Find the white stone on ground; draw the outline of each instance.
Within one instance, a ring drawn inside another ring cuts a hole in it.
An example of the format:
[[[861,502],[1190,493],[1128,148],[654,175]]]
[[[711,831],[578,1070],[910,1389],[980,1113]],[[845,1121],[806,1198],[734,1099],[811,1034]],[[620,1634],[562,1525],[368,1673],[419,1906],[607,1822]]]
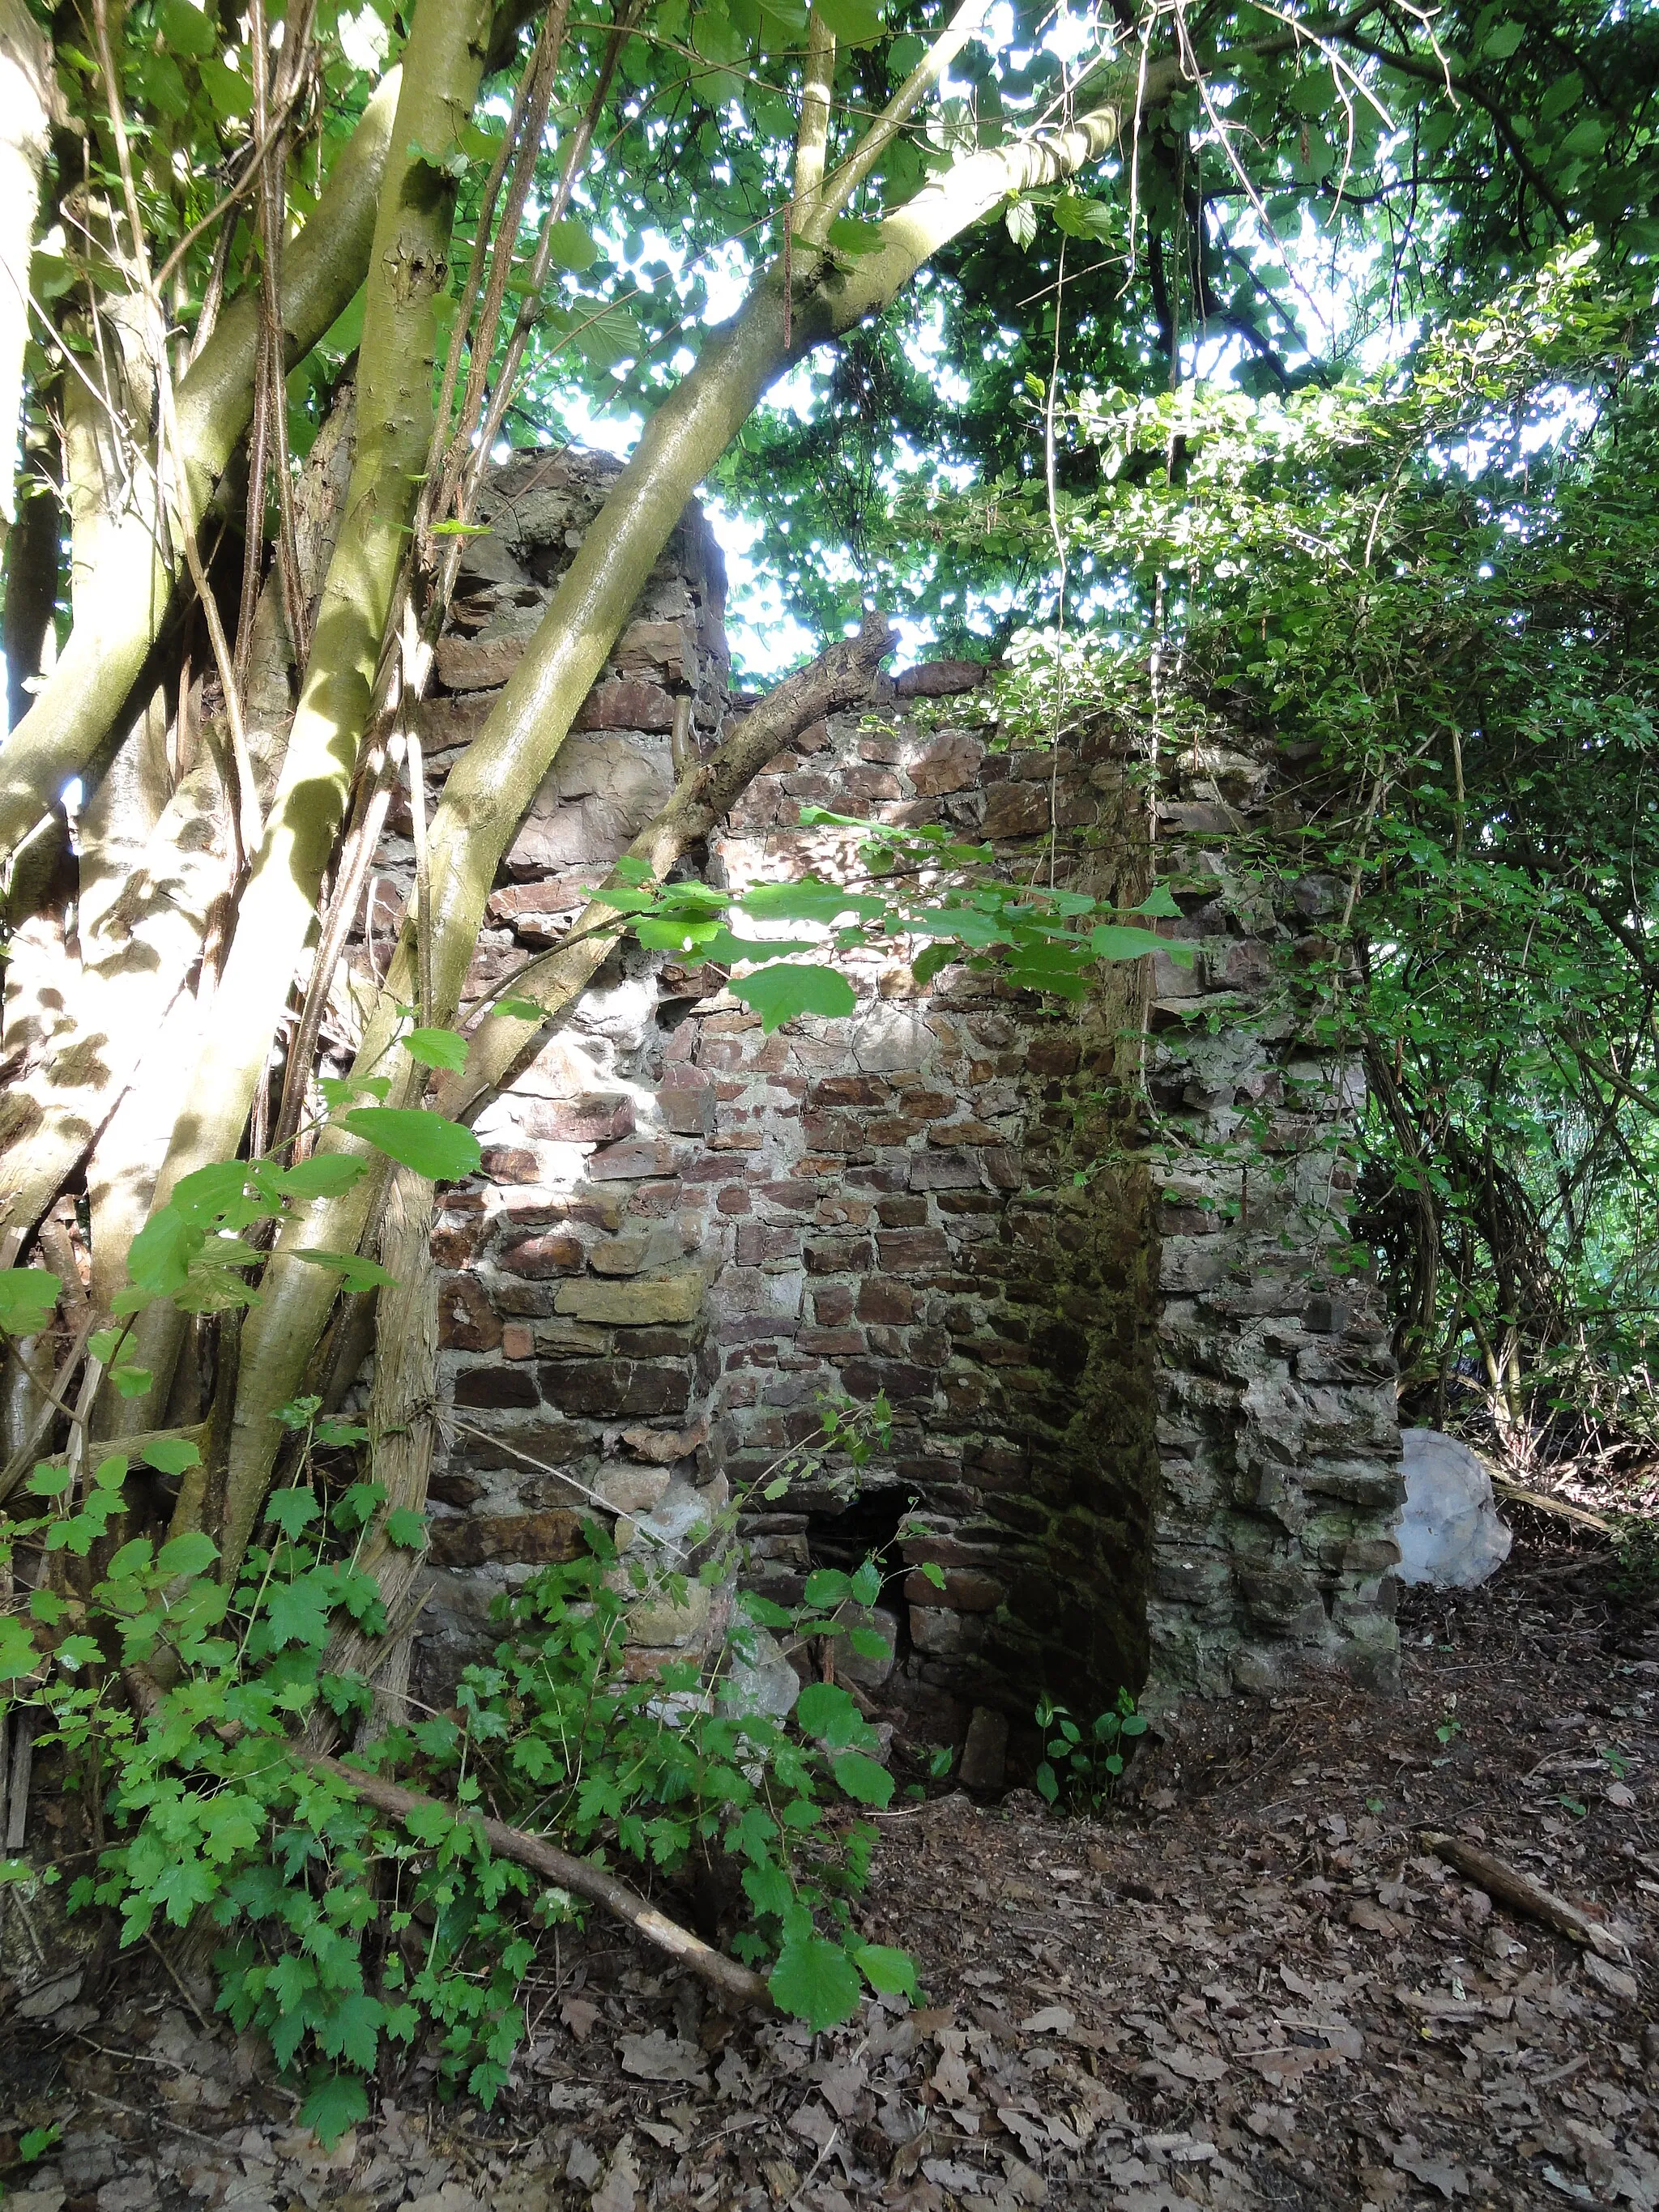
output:
[[[1396,1534],[1402,1554],[1398,1572],[1403,1583],[1443,1588],[1474,1588],[1485,1581],[1509,1555],[1513,1534],[1497,1511],[1489,1470],[1480,1458],[1459,1439],[1432,1429],[1413,1428],[1402,1431],[1407,1494]]]

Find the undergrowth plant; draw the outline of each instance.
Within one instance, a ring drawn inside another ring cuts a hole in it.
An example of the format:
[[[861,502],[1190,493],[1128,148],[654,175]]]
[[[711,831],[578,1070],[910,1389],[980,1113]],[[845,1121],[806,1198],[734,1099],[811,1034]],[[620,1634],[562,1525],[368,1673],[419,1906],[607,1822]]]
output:
[[[642,1681],[629,1675],[623,1650],[631,1607],[687,1604],[694,1579],[729,1594],[731,1551],[711,1540],[691,1572],[619,1552],[599,1521],[582,1523],[583,1551],[495,1601],[494,1654],[463,1671],[452,1708],[390,1729],[356,1758],[432,1796],[400,1820],[379,1814],[295,1753],[295,1734],[324,1709],[347,1724],[369,1710],[373,1670],[344,1677],[323,1666],[331,1622],[342,1612],[373,1639],[388,1630],[377,1583],[357,1562],[385,1494],[372,1480],[329,1489],[307,1450],[297,1480],[274,1493],[233,1589],[210,1577],[214,1547],[204,1535],[121,1545],[83,1599],[36,1589],[29,1617],[57,1637],[47,1669],[21,1621],[9,1619],[5,1660],[14,1686],[94,1798],[107,1832],[94,1869],[69,1885],[70,1910],[103,1906],[118,1917],[123,1944],[204,1921],[215,1931],[220,2009],[267,2037],[283,2075],[304,2093],[301,2117],[329,2142],[367,2112],[368,2079],[394,2050],[434,2049],[441,2087],[494,2101],[524,2031],[520,1990],[544,1929],[581,1918],[581,1901],[490,1850],[474,1815],[484,1808],[594,1860],[661,1880],[721,1856],[734,1861],[750,1916],[733,1948],[763,1967],[778,2005],[818,2029],[850,2015],[863,1990],[915,1993],[915,1966],[905,1952],[862,1941],[853,1917],[875,1832],[848,1808],[885,1806],[893,1791],[872,1729],[845,1689],[821,1682],[802,1691],[792,1726],[742,1706],[717,1670],[729,1650],[750,1658],[762,1625],[804,1638],[868,1635],[833,1617],[848,1596],[868,1603],[880,1571],[821,1571],[795,1609],[739,1594],[727,1638],[710,1661],[678,1660]],[[40,1510],[7,1526],[0,1566],[10,1568],[17,1545],[85,1558],[97,1547],[128,1467],[110,1454],[77,1502],[68,1468],[42,1465],[27,1486]],[[769,1492],[833,1449],[865,1456],[885,1409],[826,1408],[822,1438],[766,1479]],[[166,1640],[183,1672],[147,1717],[135,1716],[122,1681]],[[289,1416],[307,1446],[355,1447],[367,1432],[299,1402]],[[424,1544],[421,1516],[386,1521],[392,1543]]]
[[[1040,1699],[1034,1716],[1043,1736],[1046,1755],[1036,1769],[1036,1789],[1049,1804],[1064,1803],[1073,1810],[1095,1809],[1110,1799],[1124,1771],[1128,1754],[1125,1748],[1146,1732],[1148,1723],[1137,1711],[1135,1698],[1127,1687],[1120,1687],[1115,1705],[1099,1713],[1085,1730],[1063,1706],[1047,1696]]]

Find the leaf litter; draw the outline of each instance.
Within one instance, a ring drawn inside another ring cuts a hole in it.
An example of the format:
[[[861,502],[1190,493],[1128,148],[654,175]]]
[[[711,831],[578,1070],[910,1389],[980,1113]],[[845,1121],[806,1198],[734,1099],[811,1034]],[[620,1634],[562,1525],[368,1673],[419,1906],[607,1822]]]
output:
[[[1659,2212],[1659,1641],[1650,1613],[1619,1612],[1532,1576],[1520,1545],[1508,1572],[1478,1593],[1405,1595],[1403,1694],[1395,1700],[1313,1680],[1265,1700],[1188,1707],[1135,1764],[1121,1803],[1098,1820],[1062,1820],[1022,1790],[992,1806],[955,1793],[888,1818],[861,1917],[869,1940],[907,1944],[919,1958],[927,2002],[870,2002],[854,2023],[815,2038],[795,2021],[727,2017],[687,1978],[659,1973],[599,1924],[561,1938],[530,1987],[531,2035],[494,2113],[434,2098],[430,2061],[419,2060],[331,2154],[302,2134],[259,2046],[216,2025],[207,1985],[130,1972],[98,2013],[70,2001],[45,2020],[15,2021],[0,2045],[0,2160],[26,2129],[59,2122],[62,2139],[27,2172],[6,2171],[17,2212],[1414,2212],[1580,2204]],[[1601,1956],[1488,1895],[1424,1843],[1459,1838],[1615,1937]]]

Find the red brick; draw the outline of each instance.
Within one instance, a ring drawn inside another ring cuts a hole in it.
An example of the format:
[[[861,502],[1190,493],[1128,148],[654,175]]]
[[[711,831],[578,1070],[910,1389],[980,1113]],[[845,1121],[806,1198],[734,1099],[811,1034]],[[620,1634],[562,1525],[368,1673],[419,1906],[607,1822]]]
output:
[[[659,732],[672,730],[675,716],[674,698],[659,684],[635,678],[602,681],[593,686],[572,726],[578,730],[636,730]]]
[[[569,1098],[518,1096],[514,1100],[515,1116],[528,1135],[539,1139],[580,1144],[605,1145],[632,1134],[635,1116],[634,1099],[626,1093],[589,1093]]]
[[[891,1095],[888,1085],[878,1077],[860,1075],[844,1075],[824,1079],[813,1087],[812,1097],[825,1106],[872,1107],[886,1103]]]
[[[674,1146],[665,1141],[640,1139],[617,1144],[590,1155],[585,1172],[591,1180],[642,1179],[672,1173],[677,1161]]]
[[[453,1394],[453,1403],[460,1407],[493,1408],[532,1408],[539,1402],[534,1378],[523,1369],[491,1364],[467,1370],[456,1378]]]
[[[491,1352],[501,1344],[501,1325],[477,1278],[461,1273],[441,1284],[438,1300],[440,1343],[447,1348],[477,1352]]]
[[[510,1360],[521,1360],[532,1357],[535,1348],[533,1330],[525,1322],[514,1322],[503,1324],[501,1347],[503,1357]]]
[[[554,1234],[527,1237],[506,1249],[501,1255],[500,1264],[505,1271],[525,1279],[538,1280],[580,1273],[586,1266],[586,1250],[580,1240],[571,1235]]]
[[[907,1285],[878,1277],[869,1278],[860,1285],[857,1298],[858,1317],[866,1322],[902,1326],[913,1319],[917,1302],[916,1294]]]
[[[486,1147],[483,1152],[482,1165],[483,1174],[499,1182],[533,1183],[538,1181],[540,1170],[537,1155],[523,1147]]]
[[[866,1237],[810,1239],[802,1246],[806,1268],[809,1274],[827,1274],[863,1272],[869,1267],[874,1256],[870,1239]]]
[[[838,1329],[823,1328],[802,1329],[794,1340],[801,1352],[832,1358],[857,1356],[866,1350],[865,1333],[856,1328]]]
[[[718,1192],[715,1202],[718,1212],[727,1217],[748,1216],[751,1210],[751,1197],[748,1188],[741,1185],[730,1185]]]
[[[574,1559],[582,1551],[581,1516],[574,1510],[557,1509],[530,1515],[468,1515],[434,1519],[430,1526],[432,1562],[442,1566],[476,1566],[489,1563],[538,1564]]]

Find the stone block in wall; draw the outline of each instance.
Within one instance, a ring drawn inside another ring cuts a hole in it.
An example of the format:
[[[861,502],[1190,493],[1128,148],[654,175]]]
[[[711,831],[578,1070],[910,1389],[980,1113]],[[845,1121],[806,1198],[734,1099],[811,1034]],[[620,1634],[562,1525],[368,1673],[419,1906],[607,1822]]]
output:
[[[433,1517],[430,1525],[430,1559],[439,1567],[476,1567],[495,1560],[540,1565],[574,1559],[583,1551],[580,1513],[556,1509],[533,1514],[506,1515],[471,1513]]]
[[[632,1327],[695,1321],[702,1309],[706,1286],[704,1275],[698,1271],[660,1277],[634,1276],[609,1279],[581,1279],[561,1283],[556,1299],[556,1311],[593,1324]]]

